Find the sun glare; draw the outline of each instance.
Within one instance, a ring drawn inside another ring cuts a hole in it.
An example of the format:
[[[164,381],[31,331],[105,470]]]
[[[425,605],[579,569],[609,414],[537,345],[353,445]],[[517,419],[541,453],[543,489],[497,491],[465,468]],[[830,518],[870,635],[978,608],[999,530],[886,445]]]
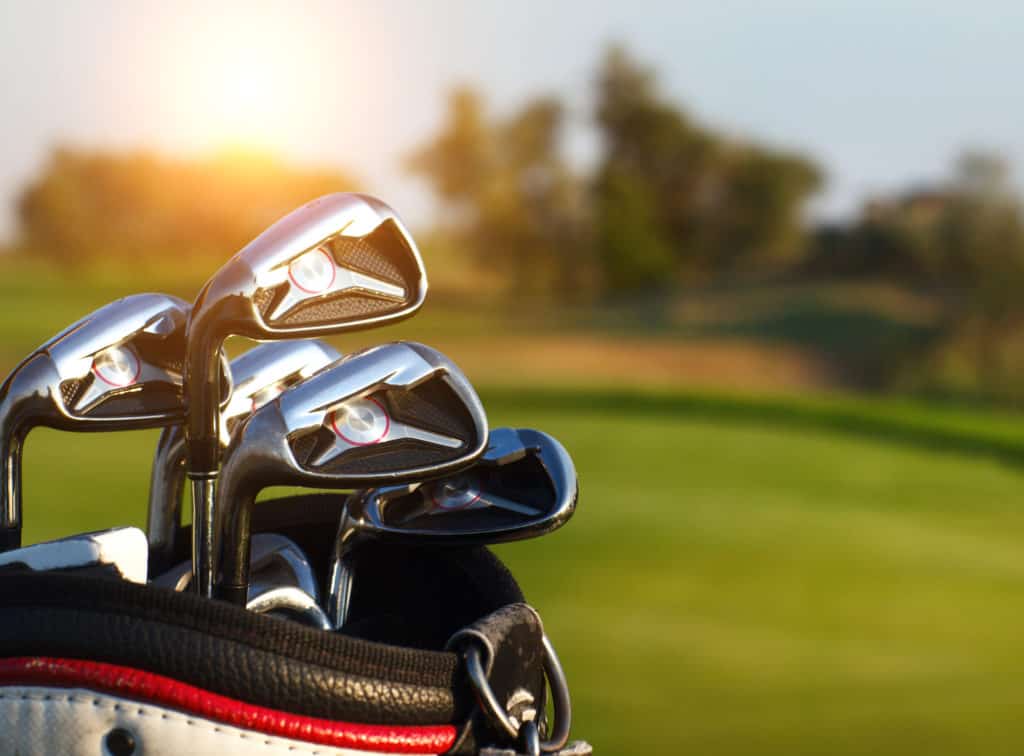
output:
[[[316,51],[292,38],[282,36],[270,17],[250,20],[244,29],[233,27],[226,30],[213,23],[205,27],[191,40],[189,61],[181,73],[183,84],[180,95],[189,117],[193,143],[210,149],[241,148],[278,152],[293,147],[298,134],[302,134],[302,124],[310,122],[316,98],[315,84],[308,71],[317,69]]]
[[[280,147],[279,117],[283,100],[287,93],[284,84],[284,73],[271,59],[226,55],[223,59],[212,65],[206,78],[199,120],[205,123],[205,134],[220,146],[235,146],[239,145],[263,148]]]

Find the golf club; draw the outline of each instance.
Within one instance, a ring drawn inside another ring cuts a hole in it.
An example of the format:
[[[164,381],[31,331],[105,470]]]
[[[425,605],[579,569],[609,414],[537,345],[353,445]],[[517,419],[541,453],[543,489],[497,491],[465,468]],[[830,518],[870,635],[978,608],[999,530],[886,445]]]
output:
[[[570,456],[559,442],[546,433],[529,429],[497,428],[490,432],[487,449],[471,467],[444,479],[365,490],[350,495],[343,510],[330,566],[326,610],[336,630],[345,625],[354,580],[345,558],[357,543],[366,540],[449,545],[481,545],[538,537],[561,527],[573,515],[578,497],[577,475]]]
[[[476,393],[460,370],[441,353],[420,344],[399,341],[352,354],[294,387],[250,416],[240,427],[226,452],[216,504],[223,517],[224,564],[217,596],[240,605],[245,599],[248,583],[251,506],[260,490],[270,485],[296,485],[342,489],[445,475],[469,465],[484,451],[487,441],[487,420]]]
[[[426,276],[416,244],[392,209],[379,200],[362,194],[331,194],[311,202],[278,221],[239,252],[206,283],[196,300],[188,323],[185,392],[189,411],[185,428],[188,451],[187,466],[193,505],[193,553],[199,593],[206,595],[213,593],[216,519],[214,493],[221,452],[217,391],[219,367],[216,354],[228,335],[239,335],[262,341],[317,336],[390,323],[414,314],[422,304],[427,290]]]
[[[3,488],[0,494],[0,551],[20,547],[22,522],[21,485],[21,457],[25,439],[32,427],[42,426],[71,431],[105,431],[159,427],[183,421],[182,376],[188,303],[164,294],[139,294],[117,300],[88,315],[43,344],[14,369],[0,389],[0,456],[3,466]],[[216,383],[213,388],[214,405],[221,392]],[[219,365],[216,352],[211,359]]]

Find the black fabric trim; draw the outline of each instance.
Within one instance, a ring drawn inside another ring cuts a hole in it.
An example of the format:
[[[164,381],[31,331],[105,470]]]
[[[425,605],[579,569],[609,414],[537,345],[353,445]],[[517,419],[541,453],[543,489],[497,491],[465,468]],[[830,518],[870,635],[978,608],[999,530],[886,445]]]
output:
[[[310,629],[292,622],[247,612],[233,606],[167,590],[59,574],[28,573],[0,578],[0,656],[44,655],[88,659],[130,666],[163,675],[236,699],[299,714],[368,723],[437,724],[460,720],[469,703],[466,691],[455,682],[458,661],[454,654],[401,648]]]
[[[106,662],[147,670],[238,700],[296,714],[370,724],[432,725],[461,721],[466,703],[459,701],[452,687],[431,687],[393,682],[386,679],[354,675],[253,649],[245,644],[208,636],[176,626],[119,615],[50,607],[17,607],[0,610],[0,646],[3,656],[55,656]],[[267,618],[268,623],[286,624],[285,620]]]
[[[416,651],[316,630],[300,624],[252,613],[228,603],[208,600],[190,593],[179,593],[164,588],[57,573],[23,573],[0,576],[0,606],[5,610],[15,606],[58,607],[97,613],[114,614],[173,625],[208,636],[244,644],[251,648],[354,674],[367,675],[397,682],[447,686],[456,663],[453,655],[434,651]]]
[[[440,649],[454,632],[505,605],[523,601],[522,593],[508,569],[485,548],[438,549],[366,543],[353,554],[357,577],[353,599],[353,626],[345,634],[329,633],[190,594],[80,574],[23,572],[0,573],[0,657],[40,655],[94,660],[129,666],[162,675],[242,701],[298,714],[372,724],[461,724],[471,713],[475,701],[457,655]],[[332,548],[343,495],[324,494],[289,497],[261,502],[255,507],[255,530],[281,532],[299,543],[321,575]],[[185,551],[191,538],[185,529],[176,543]]]

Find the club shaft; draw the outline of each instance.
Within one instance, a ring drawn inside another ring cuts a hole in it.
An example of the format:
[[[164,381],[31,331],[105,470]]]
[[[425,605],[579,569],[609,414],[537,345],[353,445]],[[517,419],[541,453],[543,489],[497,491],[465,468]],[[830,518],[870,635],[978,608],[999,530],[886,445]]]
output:
[[[173,557],[175,538],[182,519],[181,513],[185,473],[185,444],[183,432],[179,426],[163,429],[152,466],[147,524],[147,531],[152,557],[159,571],[169,568]]]
[[[215,533],[215,493],[216,475],[199,476],[189,473],[193,512],[193,561],[196,591],[202,596],[212,599],[217,567]]]
[[[25,439],[31,427],[49,411],[48,391],[59,379],[49,358],[37,353],[22,362],[0,387],[0,463],[3,467],[0,507],[0,552],[21,547],[22,525],[22,457]]]
[[[22,524],[20,503],[21,499],[21,458],[22,440],[15,434],[6,439],[6,447],[0,452],[3,468],[3,499],[0,511],[0,552],[20,548]]]
[[[343,555],[339,555],[332,561],[328,585],[328,591],[326,603],[327,613],[335,630],[341,629],[347,620],[353,585],[353,573],[345,561]]]

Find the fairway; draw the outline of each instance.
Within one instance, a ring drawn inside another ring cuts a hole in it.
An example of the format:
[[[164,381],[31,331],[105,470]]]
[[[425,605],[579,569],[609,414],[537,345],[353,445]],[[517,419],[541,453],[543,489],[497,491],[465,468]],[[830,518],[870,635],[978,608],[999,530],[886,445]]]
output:
[[[493,424],[535,425],[559,437],[577,460],[582,487],[579,511],[566,528],[544,539],[499,548],[542,615],[567,668],[576,708],[575,732],[605,754],[1013,753],[1024,738],[1019,712],[1024,675],[1019,629],[1024,623],[1024,438],[1018,419],[855,400],[780,401],[663,393],[658,395],[496,390],[481,392]],[[26,541],[119,524],[143,524],[149,465],[157,432],[75,435],[37,429],[28,438],[25,473]]]

